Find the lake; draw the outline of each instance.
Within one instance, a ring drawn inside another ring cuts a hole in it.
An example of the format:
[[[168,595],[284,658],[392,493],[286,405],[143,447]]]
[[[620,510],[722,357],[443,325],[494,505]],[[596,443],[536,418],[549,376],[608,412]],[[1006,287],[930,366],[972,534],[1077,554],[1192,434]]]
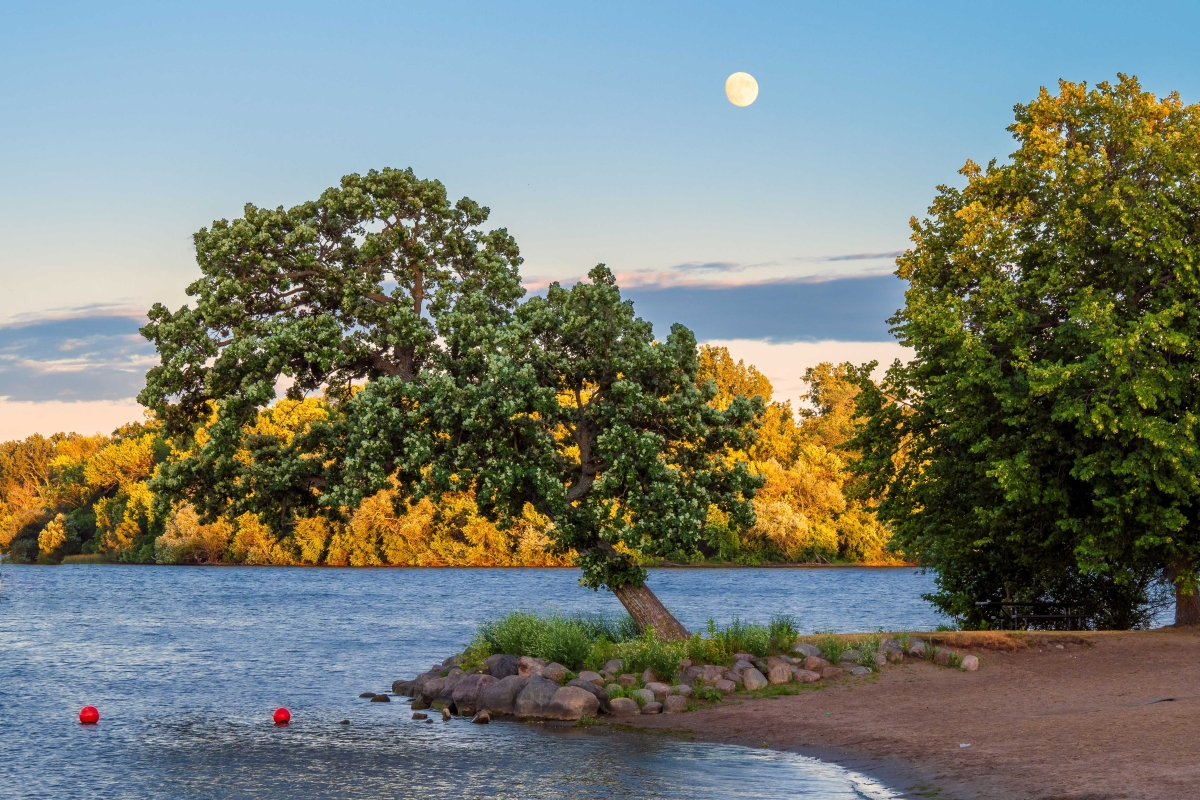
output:
[[[259,798],[289,796],[320,798],[863,798],[900,796],[862,776],[800,755],[615,732],[602,726],[585,729],[509,723],[475,726],[463,720],[425,725],[412,721],[407,702],[368,703],[358,693],[387,690],[394,679],[409,678],[465,646],[479,622],[515,609],[621,613],[615,597],[580,588],[576,569],[365,569],[71,565],[36,567],[2,564],[0,579],[0,788],[24,798]],[[648,583],[688,629],[701,630],[709,619],[766,621],[773,613],[794,614],[805,631],[929,630],[945,620],[919,597],[933,587],[932,576],[907,569],[653,569]],[[101,709],[100,725],[80,726],[76,714],[87,703]],[[276,729],[269,716],[278,705],[292,710],[292,725]]]

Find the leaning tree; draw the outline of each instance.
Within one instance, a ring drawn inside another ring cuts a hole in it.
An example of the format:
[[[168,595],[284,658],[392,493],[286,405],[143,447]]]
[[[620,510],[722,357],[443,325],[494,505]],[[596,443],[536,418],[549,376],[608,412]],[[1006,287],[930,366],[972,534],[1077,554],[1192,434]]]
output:
[[[942,608],[985,623],[975,600],[1079,600],[1090,606],[1101,624],[1125,627],[1143,620],[1147,586],[1160,575],[1175,589],[1177,623],[1200,623],[1200,446],[1200,107],[1143,92],[1135,79],[1121,76],[1118,85],[1061,83],[1058,96],[1043,90],[1033,102],[1018,107],[1011,130],[1019,145],[1009,164],[965,165],[965,188],[941,187],[927,219],[912,222],[914,247],[898,260],[898,275],[911,283],[893,331],[916,352],[910,364],[892,366],[882,388],[864,380],[858,406],[867,423],[854,444],[864,455],[857,468],[880,501],[879,515],[893,526],[897,544],[937,570]]]

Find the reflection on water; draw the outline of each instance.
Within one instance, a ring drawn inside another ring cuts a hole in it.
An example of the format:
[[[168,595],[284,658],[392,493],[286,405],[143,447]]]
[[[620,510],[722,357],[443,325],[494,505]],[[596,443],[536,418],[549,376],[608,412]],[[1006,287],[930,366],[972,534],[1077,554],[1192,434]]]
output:
[[[578,588],[576,572],[562,570],[380,570],[112,567],[84,565],[49,568],[4,566],[0,568],[0,785],[22,797],[248,798],[294,796],[323,798],[530,797],[557,798],[850,798],[895,796],[879,785],[835,766],[790,754],[627,734],[601,727],[584,729],[506,723],[475,727],[462,719],[425,725],[411,720],[407,702],[370,703],[356,696],[422,670],[466,642],[478,621],[515,607],[619,612],[613,597]],[[912,570],[685,570],[655,572],[650,583],[689,628],[699,629],[708,618],[764,619],[774,612],[795,613],[805,629],[929,628],[940,621],[918,597],[932,582]],[[81,727],[74,716],[87,702],[98,706],[103,716],[99,726]],[[293,710],[293,725],[276,729],[269,713],[281,704]]]

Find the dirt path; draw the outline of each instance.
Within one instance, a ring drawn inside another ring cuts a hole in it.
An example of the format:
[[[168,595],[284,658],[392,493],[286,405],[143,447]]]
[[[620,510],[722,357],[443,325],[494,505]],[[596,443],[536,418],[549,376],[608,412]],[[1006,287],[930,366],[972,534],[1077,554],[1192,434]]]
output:
[[[1025,798],[1200,798],[1200,632],[1161,631],[1087,634],[1060,639],[1036,637],[1026,649],[1010,653],[956,646],[958,652],[978,654],[983,666],[972,674],[917,661],[885,668],[882,674],[792,696],[738,702],[729,700],[711,709],[680,715],[633,718],[639,727],[690,730],[698,739],[796,751],[832,760],[877,776],[912,797]]]

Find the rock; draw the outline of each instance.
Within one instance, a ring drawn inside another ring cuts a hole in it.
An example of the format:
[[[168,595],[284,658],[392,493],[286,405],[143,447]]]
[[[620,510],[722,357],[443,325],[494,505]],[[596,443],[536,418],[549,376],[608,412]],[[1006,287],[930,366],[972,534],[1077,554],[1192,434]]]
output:
[[[871,674],[872,670],[870,668],[862,666],[852,666],[847,669],[849,673],[856,676]]]
[[[480,711],[474,715],[471,721],[474,724],[489,724],[491,720],[490,713],[486,711]]]
[[[821,674],[817,672],[797,667],[793,669],[793,677],[795,681],[802,683],[812,683],[821,680]]]
[[[662,703],[656,702],[651,702],[644,705],[641,710],[641,713],[645,715],[659,714],[663,712],[664,707]]]
[[[579,686],[565,686],[558,689],[543,716],[548,719],[563,720],[577,720],[585,716],[593,716],[597,713],[599,706],[598,700],[592,692]]]
[[[979,659],[973,655],[968,655],[963,657],[960,667],[963,671],[973,672],[979,669]]]
[[[926,646],[925,642],[919,639],[911,639],[907,655],[919,658],[924,658],[926,654]]]
[[[514,714],[516,699],[525,688],[531,679],[527,677],[513,675],[506,677],[480,691],[476,704],[477,710],[485,710],[494,715],[499,714],[510,715]]]
[[[744,652],[734,653],[734,661],[741,661],[752,662],[755,660],[755,656]]]
[[[546,663],[543,659],[534,658],[529,656],[521,656],[518,660],[518,675],[528,677],[536,677],[541,676]]]
[[[839,677],[845,673],[845,670],[838,667],[828,666],[821,669],[821,676],[825,679],[829,679]]]
[[[385,694],[377,694],[372,696],[370,702],[383,702],[385,703],[390,702],[390,697]]]
[[[448,708],[442,708],[442,720],[445,722],[450,720],[452,715]]]
[[[766,678],[769,683],[775,685],[787,683],[792,680],[792,670],[791,666],[783,662],[779,662],[769,668]]]
[[[359,695],[359,698],[373,698],[376,694],[372,692],[364,692]]]
[[[666,698],[663,704],[663,713],[681,713],[687,711],[687,701],[686,697],[678,695],[673,695]]]
[[[605,683],[604,677],[594,671],[584,670],[578,674],[578,679],[592,683],[597,686],[603,686]]]
[[[640,714],[640,708],[634,700],[624,697],[613,698],[610,702],[610,714],[614,717],[634,716]]]
[[[411,683],[410,689],[411,693],[409,696],[415,697],[423,693],[425,685],[434,680],[441,680],[440,667],[437,672],[428,672],[418,675]]]
[[[412,719],[417,720],[423,720],[428,719],[428,715],[422,712],[417,711],[412,714]]]
[[[752,668],[742,672],[742,682],[747,691],[754,691],[763,688],[768,685],[768,679],[756,668]]]
[[[464,672],[462,669],[456,666],[451,668],[447,673],[447,677],[462,675]]]
[[[665,698],[671,694],[671,686],[665,683],[655,681],[651,681],[645,685],[645,690],[651,692],[655,701],[662,702]]]
[[[454,687],[451,701],[458,714],[464,716],[473,716],[480,708],[478,701],[479,697],[484,689],[499,682],[497,678],[489,674],[473,674],[464,677]]]
[[[447,668],[458,665],[461,661],[461,657],[456,655],[448,657],[441,662],[441,666],[444,668]]]
[[[428,703],[423,700],[422,698],[418,697],[413,700],[410,707],[414,710],[421,710],[426,709],[430,707]]]
[[[655,696],[650,690],[643,688],[641,689],[634,689],[629,692],[630,697],[639,703],[640,707],[648,703],[655,702]]]
[[[544,717],[548,711],[556,693],[562,688],[555,683],[542,677],[532,677],[517,697],[514,703],[514,714],[520,718],[537,718]]]
[[[769,668],[769,667],[765,659],[756,659],[753,666],[765,675]]]
[[[768,670],[777,665],[782,664],[786,664],[790,665],[790,659],[785,662],[783,658],[772,656],[768,656],[765,660],[766,665]]]
[[[339,724],[345,725],[349,725],[351,720],[347,719],[343,719]]]
[[[569,670],[563,665],[554,662],[547,665],[542,669],[541,676],[553,682],[561,684],[567,679]]]
[[[904,656],[903,651],[897,646],[885,648],[880,652],[885,656],[886,660],[892,663],[897,663],[902,661]]]
[[[938,648],[935,653],[934,660],[937,664],[945,666],[950,665],[951,661],[955,654],[953,651],[945,648]]]
[[[807,670],[819,672],[826,667],[831,666],[829,662],[818,656],[809,656],[804,659],[802,666]]]
[[[613,659],[606,662],[604,666],[604,671],[608,672],[615,675],[620,673],[623,665],[622,659]]]
[[[742,685],[744,672],[738,672],[731,670],[723,675],[721,679],[730,681],[737,685]]]
[[[732,681],[724,679],[721,679],[715,682],[714,688],[724,695],[732,694],[738,686]]]
[[[690,686],[681,684],[672,687],[672,694],[685,697],[689,697],[693,694],[693,690]]]
[[[702,679],[706,670],[702,667],[693,665],[687,668],[683,674],[683,682],[693,686],[698,680],[703,683]]]
[[[851,662],[856,663],[860,662],[863,658],[862,652],[856,649],[849,649],[842,652],[840,660],[842,662]]]
[[[440,689],[435,697],[430,698],[430,703],[439,703],[447,705],[453,703],[453,692],[455,688],[460,682],[468,677],[460,671],[456,672],[452,671],[450,675],[442,679]]]
[[[518,660],[518,656],[498,654],[488,657],[484,662],[484,672],[498,679],[502,679],[511,676],[519,675]]]
[[[601,670],[600,675],[602,677],[604,684],[611,683],[615,681],[616,676],[611,673],[605,670]]]
[[[412,696],[413,690],[413,681],[401,681],[399,680],[392,683],[392,692],[397,695],[404,696]]]
[[[719,666],[711,665],[705,665],[703,668],[703,674],[701,679],[705,685],[713,686],[716,682],[724,678],[725,669]]]
[[[624,687],[630,687],[635,686],[637,682],[637,676],[627,673],[621,675],[617,678],[617,682]]]
[[[433,720],[429,718],[427,718],[423,721],[427,724],[432,724],[433,722]]]
[[[605,686],[605,692],[610,698],[620,693],[624,687],[616,683],[610,683]]]
[[[642,683],[647,684],[659,681],[659,678],[653,670],[648,667],[642,674]]]
[[[580,688],[592,694],[597,700],[598,704],[598,708],[601,713],[608,713],[610,709],[609,698],[605,691],[591,682],[580,678],[574,678],[565,685]]]
[[[740,674],[746,670],[754,668],[754,664],[748,661],[738,659],[730,669],[730,671]]]
[[[681,660],[679,668],[682,671],[687,669],[692,666],[692,661],[686,658]]]
[[[881,653],[877,653],[874,658],[874,662],[877,667],[881,667],[887,664],[888,660],[885,654]]]
[[[821,656],[821,651],[817,647],[811,644],[800,642],[793,646],[793,651],[802,656],[808,657],[813,656]]]

